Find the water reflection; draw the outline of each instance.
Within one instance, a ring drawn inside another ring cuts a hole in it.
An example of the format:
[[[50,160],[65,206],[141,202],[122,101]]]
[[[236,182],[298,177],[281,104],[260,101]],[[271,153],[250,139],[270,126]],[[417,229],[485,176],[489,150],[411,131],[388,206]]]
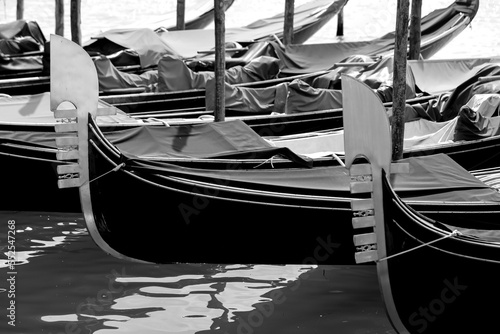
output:
[[[267,296],[273,290],[283,287],[297,280],[302,273],[312,269],[312,266],[296,266],[234,265],[225,266],[217,265],[197,265],[197,269],[204,268],[200,275],[188,275],[153,277],[118,276],[111,282],[109,291],[102,291],[101,294],[108,295],[96,299],[94,304],[89,303],[80,308],[80,313],[42,316],[42,320],[48,322],[79,322],[82,326],[84,323],[99,322],[102,327],[94,333],[138,332],[145,333],[160,331],[171,333],[193,333],[205,330],[219,329],[221,324],[234,323],[238,313],[253,311],[258,303],[273,301]],[[125,292],[118,296],[112,292]],[[178,266],[189,267],[185,264]]]
[[[86,231],[82,216],[76,215],[13,213],[0,213],[0,219],[16,221],[16,304],[18,308],[16,330],[28,333],[164,333],[289,333],[329,333],[334,328],[341,328],[343,333],[375,333],[390,332],[391,327],[383,311],[375,270],[371,267],[291,265],[276,266],[266,265],[175,264],[169,265],[148,265],[119,260],[101,251],[94,243]],[[4,290],[8,269],[7,229],[5,224],[0,226],[0,307],[5,310],[9,301]],[[13,329],[5,322],[0,322],[0,333],[10,333]]]

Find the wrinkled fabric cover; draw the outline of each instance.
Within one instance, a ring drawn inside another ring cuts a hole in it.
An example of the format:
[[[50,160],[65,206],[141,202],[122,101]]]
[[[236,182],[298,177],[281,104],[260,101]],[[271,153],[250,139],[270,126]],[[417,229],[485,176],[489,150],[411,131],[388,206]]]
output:
[[[141,67],[144,68],[157,65],[163,55],[168,54],[176,54],[176,52],[167,45],[153,30],[146,28],[140,29],[114,29],[101,33],[83,44],[83,48],[88,51],[97,51],[92,48],[92,44],[101,39],[106,39],[127,49],[131,49],[138,53]]]
[[[39,26],[35,21],[19,20],[0,24],[0,73],[5,74],[30,71],[40,71],[43,69],[42,58],[42,54],[30,54],[44,51],[44,47],[46,40]],[[8,57],[13,54],[18,55],[26,54],[26,56],[20,57]]]
[[[461,108],[457,117],[457,124],[454,136],[454,141],[467,141],[481,139],[499,135],[500,133],[500,119],[499,115],[500,95],[494,94],[488,94],[484,95],[480,94],[475,96],[465,105]]]
[[[207,71],[195,72],[188,67],[182,59],[167,55],[161,59],[158,65],[158,92],[179,91],[193,89],[205,89],[207,81],[215,77],[215,73]],[[279,72],[280,66],[279,60],[272,57],[262,56],[253,60],[244,66],[237,66],[229,68],[225,72],[225,81],[229,84],[235,84],[252,82],[276,78]]]
[[[313,79],[312,86],[316,88],[341,89],[341,74],[349,75],[362,81],[370,87],[375,90],[377,94],[383,102],[392,102],[394,64],[393,57],[385,57],[368,66],[339,66],[325,74]],[[416,86],[415,79],[411,70],[407,65],[406,78],[406,98],[408,99],[416,97]],[[354,55],[341,62],[350,64],[358,62],[374,62],[369,57],[358,55]]]
[[[294,10],[294,43],[300,43],[304,42],[341,10],[348,0],[315,0],[296,7]],[[215,47],[215,36],[214,29],[203,29],[199,30],[169,31],[159,33],[160,38],[171,47],[180,58],[187,59],[196,58],[199,56],[198,51],[213,50]],[[268,39],[275,34],[279,39],[283,35],[284,13],[281,12],[273,16],[258,20],[245,26],[237,28],[225,28],[225,42],[249,42]]]
[[[261,113],[266,114],[271,112],[292,114],[301,112],[333,109],[341,107],[342,99],[342,95],[341,91],[337,90],[317,89],[298,79],[296,79],[289,83],[283,83],[273,86],[262,88],[239,87],[225,83],[225,108],[234,111],[252,113]],[[214,110],[215,106],[215,81],[211,80],[207,83],[206,94],[206,110]]]
[[[492,63],[481,67],[477,72],[468,79],[459,85],[453,92],[446,103],[443,108],[442,115],[443,120],[448,120],[458,116],[460,110],[475,94],[493,94],[500,93],[500,80],[487,82],[480,82],[477,80],[481,77],[500,75],[500,65]]]
[[[225,87],[225,107],[233,111],[253,113],[269,113],[273,112],[290,114],[304,112],[342,108],[342,93],[340,89],[316,88],[299,79],[295,79],[289,83],[284,83],[264,88],[237,87],[226,82]],[[337,71],[350,74],[362,81],[374,90],[384,103],[392,101],[393,60],[391,56],[383,59],[373,65],[350,71],[340,68],[320,77],[321,81],[315,79],[312,83],[321,82],[323,86],[332,87],[337,86],[336,82],[328,82],[330,78],[335,81],[339,79]],[[215,82],[208,82],[206,86],[206,110],[215,110]],[[410,99],[416,97],[415,82],[411,71],[407,71],[407,81],[406,98]]]
[[[38,50],[42,50],[46,40],[37,22],[33,21],[20,20],[16,20],[16,21],[5,23],[0,24],[0,40],[10,40],[18,38],[29,37],[31,41],[35,42],[39,46]],[[29,51],[34,51],[31,45]]]
[[[155,127],[145,126],[119,131],[113,131],[106,134],[107,138],[115,144],[128,159],[136,159],[140,160],[160,157],[182,159],[227,158],[242,159],[246,158],[257,159],[267,159],[279,154],[306,167],[312,167],[312,160],[298,155],[287,148],[273,147],[241,120],[232,120],[234,121],[180,125],[173,127]]]
[[[158,81],[158,72],[154,70],[147,71],[140,74],[130,73],[119,71],[107,57],[99,57],[94,60],[94,65],[95,65],[99,81],[99,90],[104,92],[117,89],[138,88],[143,88],[145,92],[155,92]]]
[[[469,58],[447,59],[437,59],[432,61],[424,60],[409,60],[408,65],[415,79],[419,91],[429,94],[440,94],[454,89],[468,80],[475,77],[483,68],[487,67],[489,62],[498,62],[498,58],[486,58]]]
[[[379,56],[387,56],[393,53],[395,37],[394,31],[369,41],[364,41],[317,44],[292,44],[284,48],[279,44],[274,42],[270,43],[276,54],[282,61],[284,65],[282,72],[288,75],[293,75],[331,69],[335,64],[352,55]],[[429,59],[451,40],[459,34],[466,28],[467,23],[457,28],[457,19],[467,17],[473,19],[479,7],[479,0],[473,0],[466,5],[454,1],[450,6],[433,11],[421,19],[421,54],[424,59]],[[448,30],[450,33],[441,38],[437,38]]]

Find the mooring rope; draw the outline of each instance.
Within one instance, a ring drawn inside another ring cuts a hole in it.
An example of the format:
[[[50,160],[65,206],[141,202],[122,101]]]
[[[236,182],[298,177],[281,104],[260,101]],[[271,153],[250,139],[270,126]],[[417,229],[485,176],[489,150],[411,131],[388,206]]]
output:
[[[89,181],[89,183],[90,183],[112,172],[113,172],[117,171],[124,166],[125,166],[125,163],[123,161],[122,163],[116,166],[112,169],[100,175]]]
[[[274,156],[271,157],[267,159],[263,162],[253,167],[253,168],[257,168],[267,163],[268,162],[270,162],[272,168],[274,168],[273,161]]]
[[[394,254],[378,260],[377,262],[385,261],[386,260],[405,254],[413,251],[425,246],[427,246],[445,239],[463,234],[459,230],[454,230],[449,234],[435,240],[425,243],[422,244],[413,248],[406,250],[396,254]]]

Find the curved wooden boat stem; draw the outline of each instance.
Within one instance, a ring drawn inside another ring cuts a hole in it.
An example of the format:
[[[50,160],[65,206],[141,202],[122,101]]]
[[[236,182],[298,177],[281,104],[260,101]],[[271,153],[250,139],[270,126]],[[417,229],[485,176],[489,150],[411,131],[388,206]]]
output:
[[[90,188],[88,156],[88,117],[94,117],[114,114],[115,108],[98,108],[98,78],[94,64],[86,51],[77,44],[57,35],[51,35],[51,82],[50,99],[51,109],[54,113],[54,117],[60,121],[55,126],[55,132],[66,132],[69,136],[57,138],[56,144],[60,150],[57,154],[57,159],[70,163],[57,166],[57,172],[60,176],[58,183],[59,188],[78,187],[80,195],[80,202],[88,230],[95,243],[109,254],[118,258],[139,262],[145,262],[126,257],[111,248],[101,236],[98,230],[93,213],[90,192]],[[75,109],[59,109],[60,105],[66,102],[71,103]]]
[[[408,172],[409,166],[405,164],[391,164],[392,149],[390,125],[382,102],[368,86],[359,80],[343,74],[342,78],[345,155],[345,164],[351,174],[351,193],[371,193],[371,199],[352,200],[353,218],[353,230],[371,228],[373,232],[354,235],[354,244],[356,248],[355,259],[357,263],[376,261],[387,257],[385,238],[385,228],[384,224],[382,170],[389,176],[392,167],[393,172]],[[398,316],[392,295],[388,273],[387,261],[377,262],[377,268],[380,286],[389,318],[393,320],[393,325],[400,334],[408,332]],[[358,157],[368,160],[369,164],[353,164]]]

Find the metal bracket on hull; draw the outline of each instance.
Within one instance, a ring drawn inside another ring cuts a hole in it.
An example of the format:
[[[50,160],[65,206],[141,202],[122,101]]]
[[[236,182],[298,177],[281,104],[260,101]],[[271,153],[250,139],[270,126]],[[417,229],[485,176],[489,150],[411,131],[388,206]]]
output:
[[[351,203],[351,208],[353,212],[352,225],[355,232],[360,230],[365,232],[358,234],[354,234],[353,241],[356,248],[355,257],[356,263],[362,263],[371,262],[379,260],[377,248],[377,236],[376,231],[375,204],[373,198],[373,177],[370,164],[359,164],[351,166],[350,171],[351,180],[350,185],[351,194],[370,193],[372,198],[360,200],[353,200]],[[405,163],[391,163],[391,173],[409,173],[409,164]]]
[[[54,113],[54,117],[58,122],[55,126],[55,133],[65,133],[69,136],[55,138],[59,151],[56,155],[58,160],[69,163],[57,166],[57,172],[59,176],[58,187],[62,188],[79,187],[88,180],[87,172],[88,138],[87,126],[89,113],[92,117],[116,114],[114,108],[98,108],[98,79],[94,64],[87,53],[78,45],[58,35],[51,35],[51,109]],[[65,101],[71,103],[74,108],[60,108]]]

